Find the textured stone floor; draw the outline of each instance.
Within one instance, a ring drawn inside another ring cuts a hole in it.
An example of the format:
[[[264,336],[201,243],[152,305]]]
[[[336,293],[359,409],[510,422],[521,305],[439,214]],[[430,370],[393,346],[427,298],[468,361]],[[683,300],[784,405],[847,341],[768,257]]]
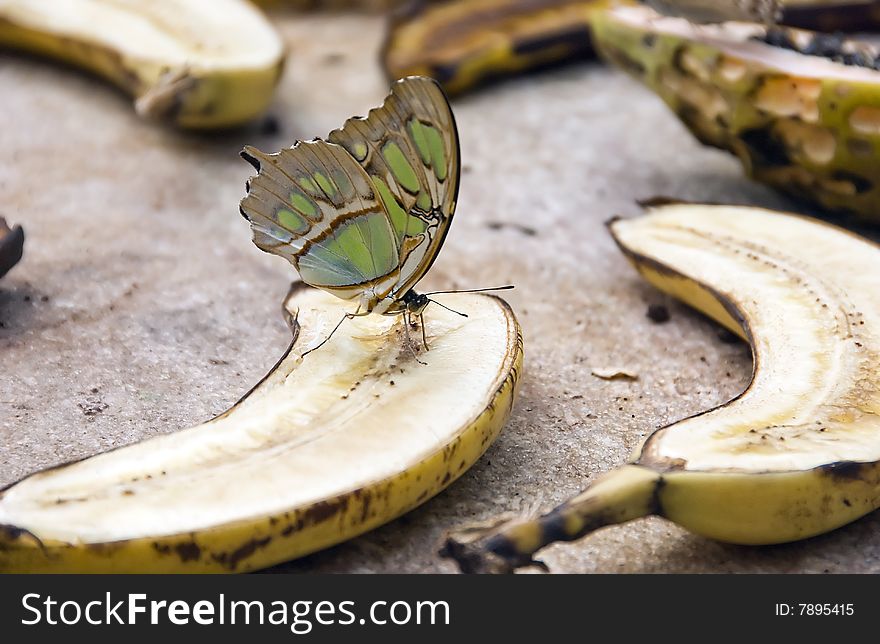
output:
[[[38,61],[0,53],[0,192],[0,212],[27,229],[25,258],[0,284],[0,486],[40,468],[195,424],[225,409],[272,365],[289,340],[278,306],[293,275],[288,265],[255,249],[236,207],[250,169],[236,155],[245,142],[270,150],[324,133],[381,101],[388,88],[374,60],[382,32],[381,20],[361,17],[286,17],[277,17],[290,48],[290,59],[273,111],[281,126],[279,134],[262,134],[259,127],[213,136],[186,135],[137,120],[125,98],[98,80]],[[369,535],[275,570],[349,572],[454,570],[434,554],[444,529],[502,512],[547,508],[585,487],[597,475],[623,462],[642,437],[655,427],[723,402],[744,389],[751,370],[747,347],[721,341],[718,327],[643,285],[613,246],[602,224],[610,215],[637,213],[634,200],[660,194],[690,199],[791,207],[785,200],[741,177],[736,161],[696,144],[656,98],[632,81],[598,64],[583,64],[521,81],[504,83],[455,102],[465,162],[459,210],[442,254],[424,283],[434,287],[472,287],[511,282],[518,288],[508,295],[524,326],[527,356],[521,396],[504,434],[479,463],[450,489],[415,511]],[[757,549],[722,545],[692,535],[657,518],[602,531],[576,544],[549,548],[543,557],[555,572],[880,571],[880,515],[875,514],[830,535],[791,545]],[[595,366],[625,366],[640,374],[636,382],[604,381],[589,374]],[[672,320],[654,324],[645,315],[649,304],[667,304]]]

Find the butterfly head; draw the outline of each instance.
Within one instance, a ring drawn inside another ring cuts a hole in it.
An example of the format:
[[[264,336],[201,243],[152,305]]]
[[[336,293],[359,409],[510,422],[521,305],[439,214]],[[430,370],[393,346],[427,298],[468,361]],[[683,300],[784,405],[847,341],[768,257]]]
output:
[[[420,315],[431,301],[426,295],[417,293],[411,289],[403,296],[402,301],[408,312],[414,315]]]

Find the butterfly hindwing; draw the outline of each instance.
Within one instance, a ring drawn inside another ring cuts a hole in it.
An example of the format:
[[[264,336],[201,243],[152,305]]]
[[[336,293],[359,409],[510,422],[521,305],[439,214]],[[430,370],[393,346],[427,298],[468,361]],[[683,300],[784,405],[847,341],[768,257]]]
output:
[[[393,292],[400,298],[427,272],[439,252],[454,213],[458,190],[460,161],[458,135],[452,111],[443,92],[434,80],[412,76],[397,82],[383,105],[371,111],[367,117],[350,119],[343,127],[330,133],[328,140],[343,147],[364,169],[373,183],[376,194],[387,212],[397,242],[400,272]]]
[[[306,283],[322,288],[347,299],[358,295],[368,284],[396,279],[399,263],[397,237],[370,178],[361,166],[342,147],[321,141],[300,143],[271,156],[248,146],[242,155],[257,168],[259,174],[248,182],[248,194],[241,202],[241,213],[251,222],[255,244],[264,251],[284,256],[295,266]]]

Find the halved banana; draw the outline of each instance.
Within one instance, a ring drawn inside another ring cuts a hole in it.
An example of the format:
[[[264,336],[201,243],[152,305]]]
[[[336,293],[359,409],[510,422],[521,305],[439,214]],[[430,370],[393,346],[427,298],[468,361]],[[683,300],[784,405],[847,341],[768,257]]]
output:
[[[268,376],[234,407],[207,423],[29,476],[0,492],[0,572],[243,572],[301,556],[368,531],[416,507],[449,485],[475,462],[497,436],[512,407],[522,363],[520,328],[510,308],[500,299],[485,295],[463,294],[442,296],[442,303],[468,315],[467,319],[434,305],[425,314],[430,349],[418,364],[406,342],[400,318],[373,315],[346,321],[326,344],[305,356],[301,355],[324,339],[346,311],[346,303],[322,291],[295,286],[285,303],[295,334],[291,348]]]
[[[452,537],[445,548],[468,571],[504,572],[531,563],[534,552],[554,541],[577,539],[598,528],[649,515],[661,515],[696,533],[723,541],[744,544],[767,544],[797,540],[832,530],[880,507],[880,300],[880,247],[842,229],[799,216],[746,207],[691,205],[667,205],[653,208],[646,217],[611,222],[611,232],[623,252],[650,283],[705,313],[750,342],[754,359],[753,380],[745,392],[720,407],[664,427],[649,435],[629,464],[598,479],[589,489],[538,519],[516,521],[485,530],[468,530]]]
[[[182,127],[201,128],[225,127],[240,124],[262,113],[269,104],[282,69],[284,48],[281,38],[262,13],[247,0],[165,0],[158,2],[127,0],[0,0],[0,46],[28,51],[78,65],[110,80],[136,98],[135,109],[142,116],[170,121]]]

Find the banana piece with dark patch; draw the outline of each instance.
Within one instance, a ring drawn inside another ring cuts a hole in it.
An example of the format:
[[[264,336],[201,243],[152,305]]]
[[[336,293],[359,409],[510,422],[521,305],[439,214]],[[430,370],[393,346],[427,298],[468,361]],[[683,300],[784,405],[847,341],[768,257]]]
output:
[[[701,142],[733,152],[740,159],[747,174],[796,198],[830,210],[854,213],[880,221],[880,73],[876,48],[864,42],[805,31],[743,23],[695,26],[683,20],[662,17],[646,8],[623,7],[594,17],[594,40],[601,54],[655,91]]]
[[[493,80],[575,60],[594,58],[589,25],[594,12],[615,4],[613,0],[449,0],[438,2],[416,0],[401,8],[391,19],[381,58],[387,75],[392,79],[413,75],[429,76],[439,81],[449,94],[459,94]]]
[[[724,542],[755,545],[795,541],[833,530],[880,507],[880,344],[880,246],[834,226],[800,216],[747,207],[668,204],[651,208],[645,217],[610,222],[610,231],[623,253],[649,283],[701,311],[751,344],[754,364],[752,380],[745,392],[719,407],[660,428],[648,436],[627,465],[598,478],[584,492],[539,518],[515,520],[488,528],[464,530],[451,536],[444,550],[468,572],[506,572],[532,564],[535,553],[552,542],[576,540],[599,528],[651,515],[662,516],[698,534]]]

